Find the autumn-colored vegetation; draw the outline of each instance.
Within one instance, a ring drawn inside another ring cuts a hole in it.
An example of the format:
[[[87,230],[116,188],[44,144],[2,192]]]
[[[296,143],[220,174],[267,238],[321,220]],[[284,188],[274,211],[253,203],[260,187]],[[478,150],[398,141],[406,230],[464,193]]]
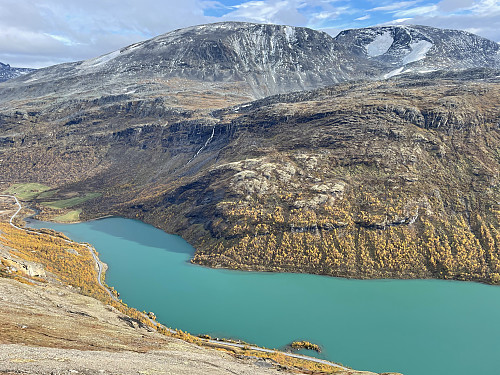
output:
[[[301,340],[303,341],[295,341],[291,343],[291,347],[294,349],[300,350],[301,349],[311,350],[315,351],[319,353],[321,352],[321,347],[320,349],[319,345],[311,343],[312,342]]]
[[[191,343],[213,347],[232,354],[274,359],[283,366],[314,372],[332,373],[337,372],[337,368],[304,360],[290,358],[278,353],[264,353],[244,348],[240,349],[221,345],[212,345],[202,339],[181,330],[172,331],[160,324],[155,323],[150,319],[155,314],[142,312],[128,306],[116,298],[111,298],[107,292],[97,283],[97,270],[94,259],[86,246],[79,244],[66,242],[67,237],[52,230],[44,230],[40,233],[23,231],[12,227],[6,223],[0,223],[0,239],[1,243],[12,248],[12,255],[25,260],[39,263],[43,265],[47,271],[64,283],[73,286],[83,294],[91,296],[114,307],[118,310],[141,323],[155,329],[162,334],[178,338]],[[21,271],[11,272],[6,262],[0,262],[0,277],[6,277],[13,278],[28,285],[34,282],[46,282],[43,278],[29,277]],[[118,294],[114,289],[110,288],[113,295],[117,298]]]
[[[96,298],[116,308],[120,311],[146,325],[156,327],[145,315],[121,302],[111,298],[107,292],[98,284],[97,279],[98,274],[95,262],[88,248],[80,244],[67,242],[67,237],[62,234],[49,229],[42,229],[38,232],[28,232],[14,228],[6,223],[0,223],[0,240],[3,244],[12,248],[11,253],[18,258],[42,264],[46,270],[60,281],[76,288],[83,294]],[[18,274],[16,279],[29,280],[25,275]]]
[[[257,202],[222,202],[218,206],[221,219],[214,225],[215,229],[221,227],[225,236],[220,236],[209,250],[195,253],[194,262],[232,268],[313,273],[336,276],[369,278],[417,278],[434,277],[447,279],[470,280],[492,283],[500,283],[500,229],[493,223],[498,222],[494,209],[488,212],[489,219],[485,221],[479,212],[467,216],[458,212],[448,217],[434,214],[443,202],[419,201],[391,192],[384,194],[384,203],[370,191],[359,188],[332,205],[325,204],[315,208],[291,208],[294,197],[285,198],[279,203],[269,204]]]
[[[68,244],[63,237],[53,237],[53,231],[47,231],[47,235],[43,234],[22,231],[12,227],[8,224],[0,223],[0,230],[3,234],[2,242],[6,245],[13,249],[10,253],[22,259],[39,263],[43,265],[47,271],[53,274],[63,282],[80,289],[83,294],[89,295],[102,300],[106,300],[107,292],[97,284],[97,273],[95,262],[87,248],[75,243]]]

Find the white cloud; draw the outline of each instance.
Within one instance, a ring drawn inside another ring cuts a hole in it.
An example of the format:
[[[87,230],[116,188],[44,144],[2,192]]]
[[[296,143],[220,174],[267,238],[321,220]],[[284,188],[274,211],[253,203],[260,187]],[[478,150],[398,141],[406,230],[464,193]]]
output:
[[[51,62],[74,61],[94,57],[171,30],[195,24],[213,22],[214,18],[204,16],[199,0],[183,0],[181,7],[175,0],[160,1],[150,0],[123,0],[119,2],[106,0],[88,0],[84,1],[70,0],[0,0],[0,61],[21,66],[37,67],[45,61]]]
[[[472,0],[442,0],[437,4],[440,10],[446,12],[451,12],[459,10],[464,9],[470,8],[474,3],[476,1]]]
[[[464,30],[470,33],[477,34],[481,32],[481,29],[477,28],[468,28],[464,29]]]
[[[393,3],[385,6],[381,6],[374,8],[373,8],[368,11],[393,11],[401,9],[407,8],[420,2],[422,0],[416,0],[414,1],[405,1]]]
[[[395,19],[384,24],[391,25],[397,23],[409,23],[407,22],[413,19],[411,18],[398,18],[400,19]]]
[[[338,7],[327,11],[316,13],[312,13],[309,17],[308,21],[307,26],[316,29],[322,27],[322,25],[338,18],[343,15],[355,13],[352,9],[348,7]]]
[[[432,5],[422,0],[409,0],[390,3],[377,1],[380,6],[372,9],[356,9],[358,2],[343,0],[241,0],[240,5],[224,5],[221,0],[122,0],[7,0],[0,0],[0,61],[15,66],[38,67],[66,61],[74,61],[91,58],[178,28],[205,23],[229,20],[284,24],[312,27],[335,35],[340,29],[356,27],[358,21],[374,20],[392,23],[412,23],[474,31],[478,34],[500,42],[500,0],[442,0]],[[221,10],[226,14],[220,17],[205,16],[204,10]]]
[[[412,8],[395,12],[394,16],[399,18],[410,17],[421,15],[425,15],[434,13],[438,10],[438,6],[436,5],[431,5],[429,6],[424,6]]]
[[[232,7],[233,10],[222,17],[225,19],[240,20],[257,22],[262,23],[283,23],[293,25],[298,25],[307,22],[305,16],[300,13],[298,9],[302,7],[305,2],[298,0],[276,0],[274,1],[249,1]]]
[[[500,2],[496,0],[486,0],[474,1],[474,5],[470,5],[471,1],[452,0],[455,5],[454,11],[446,12],[442,11],[443,1],[437,4],[438,9],[430,9],[427,12],[413,13],[411,19],[403,23],[419,24],[443,28],[465,30],[500,43]],[[451,8],[446,8],[448,1],[444,5],[446,10]]]
[[[252,0],[231,7],[233,10],[223,16],[223,19],[230,20],[237,20],[250,21],[264,23],[271,23],[284,24],[298,26],[305,26],[317,29],[327,26],[332,21],[343,15],[353,14],[354,10],[350,7],[345,5],[339,6],[334,3],[342,1],[340,0]]]
[[[500,13],[500,2],[497,0],[484,0],[476,3],[471,7],[470,8],[473,13],[478,14],[494,14],[499,15]]]
[[[315,18],[320,20],[323,19],[330,19],[333,17],[337,17],[338,15],[338,13],[336,12],[322,12],[314,15]]]
[[[366,16],[359,17],[354,20],[356,21],[361,21],[370,19],[372,17],[369,15],[364,15]]]
[[[72,46],[80,44],[73,41],[67,37],[59,35],[54,35],[46,33],[44,34],[59,42],[67,46]]]

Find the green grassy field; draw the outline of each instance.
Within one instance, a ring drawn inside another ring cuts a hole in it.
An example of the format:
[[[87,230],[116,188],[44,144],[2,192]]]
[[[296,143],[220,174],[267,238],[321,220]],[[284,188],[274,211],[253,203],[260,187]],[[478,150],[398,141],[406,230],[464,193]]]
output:
[[[22,200],[30,200],[38,196],[39,194],[51,189],[50,187],[42,184],[36,183],[22,183],[16,184],[11,186],[2,193],[5,193],[14,195]]]
[[[79,210],[74,210],[67,213],[66,214],[55,217],[53,220],[58,222],[67,223],[79,221],[79,216],[82,211],[81,209],[77,209]]]
[[[82,203],[89,200],[97,197],[101,195],[100,193],[88,193],[84,196],[80,196],[67,199],[50,202],[42,202],[41,204],[50,208],[57,209],[61,209],[71,207]]]
[[[58,190],[51,190],[49,191],[45,191],[39,194],[36,198],[40,200],[43,199],[47,199],[51,198],[54,194],[58,192]]]

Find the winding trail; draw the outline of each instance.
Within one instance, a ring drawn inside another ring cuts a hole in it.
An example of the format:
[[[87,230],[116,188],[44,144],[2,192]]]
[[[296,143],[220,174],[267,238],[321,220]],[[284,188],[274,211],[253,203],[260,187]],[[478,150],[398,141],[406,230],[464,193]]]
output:
[[[14,224],[13,220],[23,208],[17,197],[13,195],[0,195],[0,197],[6,197],[14,199],[18,209],[10,218],[9,223],[14,228],[28,232],[36,233],[45,235],[62,240],[69,244],[75,244],[86,247],[89,250],[95,261],[98,269],[98,276],[97,280],[99,285],[108,293],[113,300],[120,302],[106,286],[102,284],[101,278],[102,280],[103,264],[99,259],[93,247],[85,243],[80,243],[37,231],[32,229],[28,229],[20,227]],[[216,344],[222,346],[241,348],[248,348],[254,351],[276,354],[281,354],[293,358],[300,359],[327,365],[348,371],[352,371],[352,369],[342,366],[332,362],[312,357],[269,349],[248,345],[229,342],[210,339],[198,338],[207,343]],[[178,331],[169,328],[144,315],[155,327],[158,326],[168,330],[170,333],[174,334]]]

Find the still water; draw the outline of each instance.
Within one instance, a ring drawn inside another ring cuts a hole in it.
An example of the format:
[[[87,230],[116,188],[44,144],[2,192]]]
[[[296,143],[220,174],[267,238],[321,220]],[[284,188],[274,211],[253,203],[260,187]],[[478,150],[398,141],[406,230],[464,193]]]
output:
[[[429,280],[351,280],[303,274],[283,274],[244,272],[205,268],[188,263],[195,249],[179,237],[167,234],[151,226],[138,221],[120,218],[108,218],[91,222],[75,224],[60,224],[32,221],[30,227],[48,227],[63,232],[74,240],[92,243],[100,254],[100,258],[110,266],[105,281],[119,291],[124,302],[140,310],[153,311],[162,324],[196,334],[205,333],[213,336],[240,339],[250,343],[272,348],[281,348],[295,340],[307,340],[322,346],[323,352],[318,356],[361,370],[380,372],[395,371],[410,375],[431,375],[500,374],[500,288],[476,283]]]

